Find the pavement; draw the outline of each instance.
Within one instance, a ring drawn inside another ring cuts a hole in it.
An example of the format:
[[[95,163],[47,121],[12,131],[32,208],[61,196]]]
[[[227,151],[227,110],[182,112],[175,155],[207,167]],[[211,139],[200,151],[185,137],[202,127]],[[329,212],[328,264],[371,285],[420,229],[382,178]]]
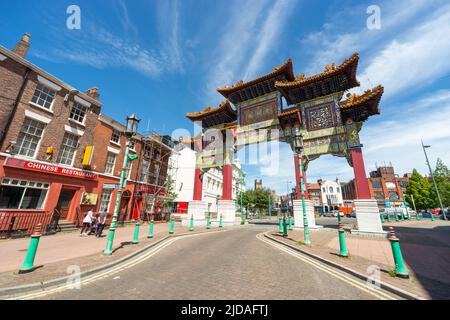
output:
[[[450,299],[450,293],[450,240],[450,222],[425,220],[417,221],[402,221],[383,224],[384,231],[388,231],[388,227],[393,227],[400,242],[403,257],[410,274],[410,279],[400,279],[389,274],[395,267],[390,242],[386,239],[382,238],[358,236],[346,233],[346,243],[350,257],[346,259],[338,256],[339,250],[339,243],[336,218],[334,226],[330,223],[330,218],[319,218],[317,224],[324,224],[322,220],[327,219],[328,226],[322,230],[310,232],[312,246],[308,247],[300,244],[304,237],[302,229],[290,231],[287,239],[280,237],[276,231],[271,233],[280,239],[305,251],[364,274],[369,275],[374,266],[379,269],[382,281],[386,282],[404,290],[426,299]],[[346,231],[352,229],[353,221],[347,221]]]
[[[134,232],[134,225],[128,225],[116,229],[112,256],[102,256],[106,245],[108,230],[104,231],[102,239],[94,236],[80,237],[79,232],[61,233],[54,235],[41,237],[34,264],[39,268],[31,273],[18,275],[18,271],[22,264],[26,254],[30,240],[30,238],[5,240],[0,241],[0,251],[5,258],[0,259],[0,289],[47,281],[69,275],[74,265],[82,272],[111,263],[162,239],[169,235],[169,224],[165,223],[154,224],[154,235],[153,239],[147,239],[149,224],[140,225],[139,244],[132,244]],[[189,232],[188,228],[182,227],[180,223],[176,223],[174,236]],[[206,229],[195,228],[194,232],[207,232]]]

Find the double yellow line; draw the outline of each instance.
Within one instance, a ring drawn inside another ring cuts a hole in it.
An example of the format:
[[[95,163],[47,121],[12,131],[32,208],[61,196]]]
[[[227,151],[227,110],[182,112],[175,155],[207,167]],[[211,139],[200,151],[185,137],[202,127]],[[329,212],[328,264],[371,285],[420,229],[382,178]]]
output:
[[[201,233],[171,238],[157,245],[144,254],[130,261],[102,272],[99,274],[88,277],[80,280],[80,286],[87,285],[93,282],[106,278],[110,277],[113,275],[130,268],[147,260],[175,242],[181,239],[199,236],[206,235],[219,232],[225,232],[226,230],[221,231],[214,231],[205,233]],[[38,298],[68,290],[77,290],[73,288],[74,284],[66,285],[46,290],[42,292],[31,293],[20,296],[11,298],[6,300],[29,300]]]
[[[360,281],[356,280],[344,273],[329,267],[324,264],[310,258],[296,251],[285,246],[268,239],[262,234],[258,234],[257,238],[262,241],[302,261],[311,265],[324,272],[335,277],[348,284],[356,288],[381,300],[398,300],[392,296],[385,293],[379,289],[373,288],[368,286]]]

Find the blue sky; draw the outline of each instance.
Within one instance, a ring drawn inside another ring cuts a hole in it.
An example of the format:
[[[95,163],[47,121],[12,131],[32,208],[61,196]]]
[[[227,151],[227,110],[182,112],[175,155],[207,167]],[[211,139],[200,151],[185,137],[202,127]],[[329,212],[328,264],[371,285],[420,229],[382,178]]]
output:
[[[294,60],[295,73],[304,72],[309,75],[322,71],[325,65],[332,62],[340,63],[354,52],[361,53],[358,75],[361,84],[360,91],[382,84],[386,92],[381,104],[382,115],[370,118],[361,134],[367,171],[374,170],[375,164],[392,163],[400,174],[411,171],[413,167],[426,174],[425,160],[420,147],[420,139],[431,145],[430,158],[434,163],[438,156],[450,165],[450,4],[446,1],[421,0],[377,1],[236,0],[218,1],[196,0],[108,0],[84,1],[20,0],[4,2],[0,14],[0,44],[11,49],[25,31],[31,34],[31,49],[27,59],[82,91],[94,86],[99,86],[105,114],[119,120],[134,111],[142,118],[142,131],[148,128],[170,135],[175,129],[184,128],[193,132],[193,126],[184,116],[187,112],[203,110],[207,105],[215,106],[223,99],[215,90],[218,86],[227,85],[267,73],[290,57]],[[245,164],[249,183],[256,178],[262,178],[264,184],[280,192],[286,192],[286,181],[293,181],[294,165],[288,145],[279,145],[281,162],[265,157],[262,165]],[[311,181],[321,178],[348,180],[352,177],[352,170],[343,159],[326,156],[311,163],[308,174]],[[82,30],[67,30],[66,25],[66,8],[73,3],[81,7]],[[366,25],[368,5],[377,4],[381,10],[381,30],[369,30]]]

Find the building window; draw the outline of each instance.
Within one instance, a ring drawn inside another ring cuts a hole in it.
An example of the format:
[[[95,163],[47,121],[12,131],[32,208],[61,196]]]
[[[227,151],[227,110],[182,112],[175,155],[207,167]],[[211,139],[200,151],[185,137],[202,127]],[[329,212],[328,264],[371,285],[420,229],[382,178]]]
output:
[[[108,212],[112,194],[113,189],[103,189],[102,192],[100,201],[99,212]]]
[[[372,187],[375,189],[381,189],[382,187],[382,185],[380,181],[372,181]]]
[[[379,191],[375,191],[377,192],[374,192],[375,198],[378,199],[382,199],[384,200],[385,198],[384,193]]]
[[[75,121],[83,124],[85,119],[86,114],[88,109],[88,107],[82,105],[76,102],[74,102],[73,106],[70,113],[70,119],[75,120]]]
[[[152,145],[150,145],[146,144],[144,147],[144,156],[147,158],[151,158],[152,150]]]
[[[74,160],[74,158],[78,145],[78,141],[79,137],[73,134],[66,132],[64,136],[58,158],[58,163],[66,165],[72,165]]]
[[[396,189],[396,185],[395,182],[386,182],[386,185],[387,189]]]
[[[340,193],[340,190],[338,186],[336,192],[339,193]]]
[[[109,152],[108,151],[107,160],[106,158],[105,173],[108,174],[113,175],[114,173],[115,166],[116,160],[116,154]]]
[[[143,159],[142,162],[142,167],[140,175],[140,181],[146,183],[150,182],[149,181],[149,177],[148,174],[149,172],[150,162],[147,160]]]
[[[329,188],[329,192],[332,193],[334,192],[333,189],[334,188],[330,186]]]
[[[389,194],[389,199],[392,200],[399,200],[399,197],[397,192],[390,191]]]
[[[136,145],[136,141],[132,139],[129,141],[129,146],[131,150],[135,150]]]
[[[326,188],[324,186],[323,191],[325,194],[326,192]]]
[[[52,110],[51,109],[52,103],[54,99],[56,93],[54,90],[50,89],[39,83],[36,88],[34,95],[32,99],[32,102],[46,109]]]
[[[18,154],[21,155],[34,158],[35,156],[36,150],[42,137],[43,131],[45,128],[45,124],[29,118],[25,118],[25,120],[21,128],[19,135],[17,144],[18,148]]]
[[[0,190],[0,208],[5,209],[43,210],[49,186],[49,184],[44,183],[27,181],[7,178],[4,178]]]
[[[111,141],[117,143],[121,142],[120,141],[120,132],[116,130],[113,130],[112,132]]]
[[[132,163],[133,162],[129,161],[126,168],[126,174],[125,176],[127,180],[130,180],[132,171]]]

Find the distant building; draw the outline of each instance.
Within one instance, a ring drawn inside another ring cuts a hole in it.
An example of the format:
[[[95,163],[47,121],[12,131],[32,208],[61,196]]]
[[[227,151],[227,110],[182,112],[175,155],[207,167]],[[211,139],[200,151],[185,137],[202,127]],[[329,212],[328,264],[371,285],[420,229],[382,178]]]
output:
[[[313,203],[315,211],[320,213],[323,212],[322,199],[322,195],[321,186],[317,183],[308,183],[307,186],[308,191],[309,195],[309,198]]]
[[[404,200],[404,192],[405,192],[410,179],[410,174],[406,174],[402,177],[395,173],[393,166],[382,166],[384,167],[379,167],[374,171],[370,172],[369,178],[368,178],[371,197],[377,200],[379,207],[386,207],[386,202],[390,202],[391,206],[399,206],[403,204]],[[356,198],[356,192],[354,180],[351,181],[342,185],[344,199],[348,200],[352,200]]]
[[[263,187],[261,178],[260,180],[259,180],[256,179],[254,182],[254,189],[257,190],[262,189]]]
[[[329,212],[333,210],[339,210],[344,204],[341,186],[339,179],[333,180],[324,180],[320,179],[318,182],[322,193],[321,198],[322,212]]]

